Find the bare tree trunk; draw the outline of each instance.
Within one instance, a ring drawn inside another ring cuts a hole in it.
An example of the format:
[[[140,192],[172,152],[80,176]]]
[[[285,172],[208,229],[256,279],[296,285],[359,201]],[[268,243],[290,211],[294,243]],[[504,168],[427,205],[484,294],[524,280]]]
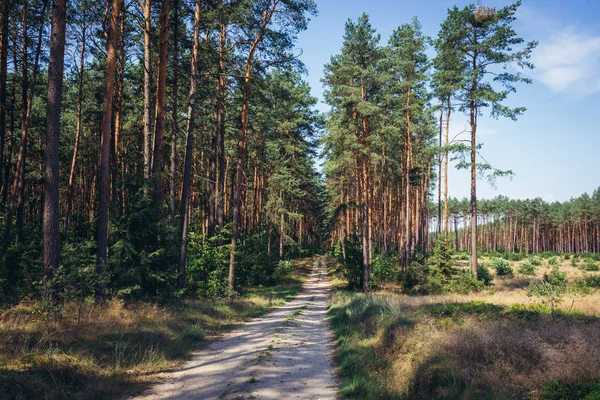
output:
[[[196,105],[198,74],[198,61],[200,42],[199,43],[201,15],[201,5],[200,0],[196,0],[194,18],[193,45],[191,65],[191,77],[188,110],[188,120],[186,132],[187,136],[183,182],[182,198],[181,205],[181,239],[180,257],[178,269],[178,288],[182,290],[185,286],[185,279],[187,248],[187,242],[189,219],[189,209],[192,167],[194,140],[194,129]]]
[[[122,108],[124,81],[125,61],[125,44],[124,40],[125,28],[124,22],[125,12],[125,3],[123,3],[120,19],[119,37],[118,44],[118,78],[116,82],[116,102],[113,137],[111,145],[111,210],[117,215],[122,215],[121,202],[120,197],[124,195],[119,189],[120,148],[119,144],[120,134],[122,126]]]
[[[11,96],[10,119],[10,125],[8,147],[7,151],[6,166],[4,170],[0,172],[4,174],[4,179],[1,187],[2,197],[0,203],[0,212],[3,212],[8,198],[10,174],[12,165],[12,154],[14,145],[15,127],[15,113],[16,91],[16,73],[13,77],[11,87]],[[16,49],[13,49],[13,61],[14,69],[17,70]]]
[[[144,20],[144,106],[143,123],[144,147],[143,151],[144,157],[144,170],[145,188],[147,186],[150,175],[152,159],[152,131],[151,112],[152,108],[151,79],[151,28],[151,5],[150,0],[145,0],[145,3],[139,3],[143,10]]]
[[[50,42],[50,55],[48,67],[48,97],[47,120],[47,136],[45,154],[46,159],[45,178],[44,213],[44,241],[43,252],[44,274],[44,297],[50,301],[56,301],[56,294],[52,282],[55,272],[58,268],[60,248],[59,239],[59,152],[60,130],[60,115],[61,111],[64,63],[67,0],[54,0],[54,5],[52,11],[52,28]]]
[[[152,165],[153,191],[153,199],[156,215],[159,216],[163,198],[162,189],[163,150],[165,112],[167,66],[168,44],[169,10],[170,0],[162,0],[160,20],[159,55],[158,64],[157,95],[154,140],[154,155]]]
[[[476,117],[476,108],[475,103],[471,100],[470,109],[471,141],[471,185],[470,202],[471,246],[470,265],[473,276],[477,279],[478,270],[477,261],[477,207],[476,184],[476,132],[477,126]]]
[[[447,101],[447,111],[445,133],[445,142],[446,148],[445,152],[444,169],[444,228],[445,232],[448,232],[449,215],[448,204],[449,191],[448,184],[449,158],[449,135],[450,119],[452,110],[451,105],[451,96],[448,96]]]
[[[3,0],[2,3],[1,13],[2,13],[0,25],[0,189],[3,185],[4,147],[6,132],[6,96],[8,56],[8,20],[10,8],[10,2],[7,0]]]
[[[103,302],[106,296],[103,278],[107,262],[108,253],[109,219],[109,174],[111,139],[111,128],[113,112],[113,102],[117,54],[117,41],[120,10],[122,6],[123,0],[112,0],[112,10],[108,35],[104,99],[103,103],[101,129],[101,151],[98,189],[98,198],[99,202],[98,211],[97,249],[96,270],[99,280],[96,284],[95,293],[97,301]]]
[[[437,219],[437,232],[439,235],[442,231],[442,197],[441,193],[442,179],[442,150],[441,152],[442,144],[443,118],[444,112],[444,100],[442,100],[440,106],[439,129],[439,146],[440,148],[438,152],[438,199],[437,212],[438,210]]]
[[[226,102],[226,90],[225,65],[225,50],[227,31],[227,27],[224,21],[221,21],[219,38],[219,63],[218,70],[219,74],[218,79],[219,91],[218,96],[219,112],[218,119],[219,123],[218,134],[218,180],[216,186],[216,222],[220,230],[223,229],[225,221],[225,199],[226,195],[225,190],[226,169],[225,156],[225,146]],[[222,235],[219,235],[218,245],[221,246],[223,243]],[[223,8],[224,0],[222,0],[221,5]]]
[[[282,212],[280,215],[280,231],[279,252],[279,259],[282,260],[284,259],[284,255],[285,237],[285,222],[284,215]]]
[[[179,28],[179,4],[178,0],[174,0],[174,11],[173,56],[173,78],[172,101],[172,111],[171,118],[172,122],[171,131],[171,146],[170,169],[170,175],[171,179],[170,184],[170,225],[173,229],[175,225],[176,201],[176,167],[177,153],[178,119],[177,115],[178,103],[177,99],[178,95],[178,72],[179,50],[178,36]]]
[[[27,49],[28,37],[27,33],[28,11],[28,1],[24,0],[23,5],[23,14],[22,18],[23,24],[22,72],[23,70],[22,83],[22,113],[21,142],[13,184],[12,186],[8,212],[6,219],[6,226],[2,249],[5,255],[10,241],[13,215],[15,211],[15,201],[17,210],[16,231],[15,244],[19,244],[23,221],[24,185],[26,154],[26,146],[29,127],[31,120],[31,113],[34,91],[36,86],[40,53],[41,49],[44,24],[40,23],[40,28],[38,32],[36,51],[31,86],[28,82],[28,54]],[[45,0],[40,15],[43,22],[47,6],[49,1]]]
[[[68,229],[70,215],[73,205],[73,196],[75,172],[79,146],[82,126],[82,106],[84,93],[83,86],[83,78],[85,61],[86,43],[86,35],[87,27],[85,24],[82,29],[81,45],[79,61],[78,80],[77,120],[76,125],[75,140],[69,178],[67,193],[66,210],[64,224],[64,232],[66,233]]]

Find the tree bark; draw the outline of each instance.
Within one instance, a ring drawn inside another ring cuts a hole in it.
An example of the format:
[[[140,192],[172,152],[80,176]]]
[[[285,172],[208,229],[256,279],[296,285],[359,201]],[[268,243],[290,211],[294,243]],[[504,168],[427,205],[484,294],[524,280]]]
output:
[[[167,66],[168,46],[169,8],[170,0],[162,0],[160,20],[159,55],[158,63],[157,94],[154,141],[154,155],[152,165],[153,191],[153,197],[155,216],[159,216],[163,198],[162,187],[163,151],[164,128],[165,114]]]
[[[2,1],[0,28],[0,189],[3,185],[4,157],[4,148],[6,132],[6,96],[8,56],[8,20],[10,8],[10,2],[7,0]]]
[[[447,101],[447,114],[446,118],[445,139],[446,151],[445,149],[444,172],[444,228],[445,232],[448,232],[449,215],[448,200],[449,193],[448,182],[449,160],[449,132],[451,112],[451,96],[448,96]]]
[[[177,115],[178,109],[178,72],[179,50],[178,34],[179,30],[179,4],[178,0],[174,0],[174,14],[173,53],[173,78],[172,101],[172,111],[171,118],[172,122],[171,131],[171,145],[170,168],[170,225],[173,229],[175,225],[176,203],[176,171],[177,149],[178,123],[178,119]]]
[[[194,19],[193,44],[191,66],[190,90],[188,99],[188,119],[186,132],[187,136],[183,182],[181,209],[181,240],[180,257],[178,269],[178,288],[182,290],[185,286],[185,280],[187,249],[187,242],[189,219],[189,209],[193,155],[194,139],[194,129],[196,106],[198,75],[198,62],[200,42],[199,41],[201,16],[201,5],[200,0],[196,0]]]
[[[79,147],[82,125],[82,108],[84,92],[83,81],[86,47],[86,39],[87,27],[85,24],[82,29],[81,46],[79,56],[78,84],[77,117],[75,139],[68,184],[65,216],[64,225],[64,232],[67,232],[69,225],[69,220],[73,204],[74,180]]]
[[[98,199],[99,203],[98,210],[97,247],[96,270],[98,277],[95,290],[96,300],[100,302],[105,301],[106,293],[103,276],[107,265],[109,228],[109,174],[113,105],[117,52],[117,41],[120,10],[122,6],[123,0],[112,0],[112,9],[108,34],[104,99],[103,100],[101,131],[101,151],[98,190]]]
[[[216,223],[221,231],[225,223],[225,185],[226,173],[225,150],[225,140],[226,116],[227,112],[226,105],[226,88],[225,65],[225,48],[227,36],[227,26],[225,22],[221,20],[219,35],[219,47],[218,84],[219,88],[218,99],[218,119],[219,123],[218,132],[218,149],[217,153],[218,157],[218,180],[216,186]],[[223,237],[220,233],[218,243],[220,247],[223,243]],[[221,1],[222,8],[224,4],[224,0]]]
[[[22,113],[21,140],[14,180],[13,182],[6,221],[6,228],[2,248],[5,255],[10,241],[11,235],[12,221],[15,210],[15,202],[17,211],[16,230],[15,245],[19,244],[23,221],[24,185],[26,154],[26,146],[30,122],[31,122],[31,112],[34,92],[36,85],[38,72],[39,58],[41,50],[44,23],[40,24],[37,40],[37,45],[33,70],[32,82],[29,85],[28,76],[29,68],[27,60],[28,58],[27,46],[28,42],[27,27],[28,17],[28,0],[23,0],[23,14],[22,18],[23,24],[22,70]],[[49,0],[45,0],[40,15],[43,22]]]
[[[64,64],[67,0],[54,0],[54,5],[52,9],[52,26],[50,42],[50,55],[48,67],[48,96],[47,119],[47,136],[45,154],[46,159],[45,178],[44,213],[44,240],[43,253],[44,275],[44,297],[50,301],[56,301],[56,293],[52,283],[55,272],[58,268],[60,248],[59,239],[59,155],[60,125]]]
[[[143,124],[144,146],[143,150],[144,158],[144,171],[145,187],[147,187],[151,169],[152,157],[152,129],[151,112],[152,108],[151,79],[151,31],[152,27],[151,22],[151,0],[147,0],[143,3],[139,3],[143,10],[144,20],[144,103]]]

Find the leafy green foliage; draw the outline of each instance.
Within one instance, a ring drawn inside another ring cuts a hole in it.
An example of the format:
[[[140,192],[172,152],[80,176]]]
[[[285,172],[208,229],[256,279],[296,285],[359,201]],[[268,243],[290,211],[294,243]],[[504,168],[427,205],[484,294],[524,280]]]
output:
[[[535,275],[537,270],[536,266],[533,265],[530,260],[525,260],[525,261],[521,263],[518,269],[518,273],[525,275]]]
[[[553,311],[557,305],[560,304],[567,289],[566,277],[566,273],[561,271],[555,266],[550,273],[545,273],[543,279],[539,280],[533,280],[530,284],[528,291],[528,296],[537,296],[542,298],[551,305]]]
[[[529,262],[534,266],[541,266],[542,264],[541,260],[539,258],[534,256],[534,257],[529,258]]]
[[[513,271],[509,263],[505,260],[501,258],[493,258],[490,262],[490,267],[493,268],[498,276],[505,276],[512,275]]]
[[[372,267],[373,271],[371,276],[373,283],[378,284],[385,282],[392,282],[397,280],[398,274],[398,259],[397,255],[393,254],[378,254],[373,258]]]
[[[405,291],[412,293],[425,294],[459,293],[464,294],[479,291],[491,283],[492,279],[486,267],[481,264],[478,268],[478,280],[474,279],[470,272],[454,267],[450,238],[446,236],[440,236],[437,241],[432,255],[424,265],[414,262],[407,269],[402,276],[402,280]]]
[[[585,259],[582,265],[581,264],[581,269],[585,271],[599,271],[600,269],[597,262],[596,262],[591,259]]]

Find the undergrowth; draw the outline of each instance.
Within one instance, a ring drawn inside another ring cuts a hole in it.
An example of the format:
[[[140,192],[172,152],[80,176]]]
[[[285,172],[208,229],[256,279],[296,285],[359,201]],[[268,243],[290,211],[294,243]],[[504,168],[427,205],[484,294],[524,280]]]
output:
[[[113,300],[102,306],[81,302],[70,302],[58,309],[51,309],[39,303],[23,303],[0,311],[0,399],[116,399],[138,392],[144,388],[154,373],[175,367],[186,360],[190,351],[204,345],[207,341],[242,321],[261,315],[274,306],[279,306],[292,299],[299,291],[312,263],[308,260],[297,264],[292,277],[288,277],[282,285],[248,289],[235,299],[188,300],[167,304]],[[286,265],[284,273],[288,276],[290,266]]]
[[[554,310],[541,304],[502,306],[481,302],[426,304],[413,307],[402,306],[391,296],[378,296],[339,291],[333,295],[330,312],[337,339],[336,358],[340,366],[342,399],[511,399],[515,398],[564,399],[596,399],[600,374],[600,360],[597,356],[600,340],[597,334],[600,324],[599,318],[577,312]]]

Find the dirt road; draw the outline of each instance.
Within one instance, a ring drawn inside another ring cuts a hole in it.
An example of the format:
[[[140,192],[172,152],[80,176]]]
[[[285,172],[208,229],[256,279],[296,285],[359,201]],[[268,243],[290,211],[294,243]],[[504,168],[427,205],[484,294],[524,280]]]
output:
[[[332,359],[333,343],[327,320],[327,309],[330,293],[330,287],[327,274],[326,257],[315,259],[312,271],[301,292],[294,300],[262,317],[244,324],[196,355],[179,370],[168,375],[165,380],[155,386],[139,399],[286,399],[335,399],[337,390]]]

